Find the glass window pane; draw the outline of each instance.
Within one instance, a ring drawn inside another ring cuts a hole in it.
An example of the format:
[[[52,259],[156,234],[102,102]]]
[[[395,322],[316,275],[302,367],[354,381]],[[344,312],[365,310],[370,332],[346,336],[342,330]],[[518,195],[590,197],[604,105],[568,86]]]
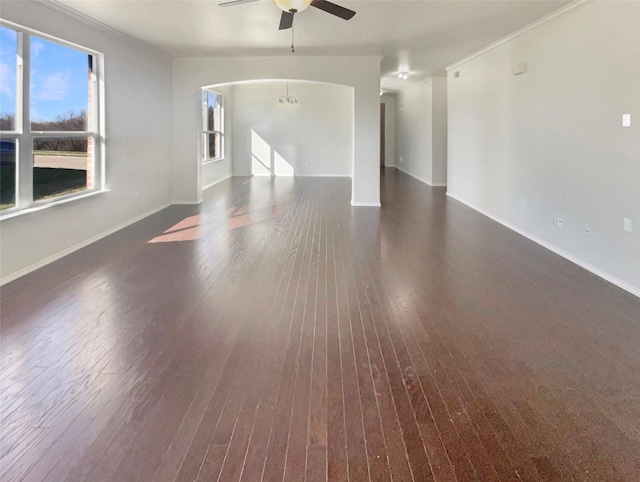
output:
[[[40,38],[36,36],[31,36],[31,73],[30,98],[31,130],[36,131],[82,131],[87,130],[87,112],[89,112],[92,77],[92,56],[84,52]]]
[[[61,196],[91,188],[93,184],[93,137],[82,138],[61,137],[57,138],[38,138],[33,140],[33,196],[35,201]]]
[[[15,206],[16,190],[16,165],[17,143],[16,139],[0,139],[0,210],[8,209]]]
[[[212,133],[208,133],[208,137],[209,144],[208,149],[209,159],[217,159],[222,157],[222,136],[220,132],[216,132]]]
[[[207,111],[208,115],[208,130],[211,131],[216,130],[215,119],[214,114],[216,106],[216,102],[217,94],[209,92],[208,95],[208,103],[207,101],[208,109]]]
[[[16,31],[5,27],[0,27],[0,130],[7,131],[12,131],[16,129],[15,122],[16,109],[17,101],[16,97],[17,91],[17,41],[18,35]]]
[[[209,135],[208,133],[209,141],[209,158],[211,159],[216,158],[216,148],[215,135],[214,133],[210,133]]]

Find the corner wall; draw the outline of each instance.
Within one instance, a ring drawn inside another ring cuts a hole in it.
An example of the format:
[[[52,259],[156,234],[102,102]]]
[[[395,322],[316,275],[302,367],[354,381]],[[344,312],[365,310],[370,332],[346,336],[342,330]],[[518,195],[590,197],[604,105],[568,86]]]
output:
[[[395,167],[397,162],[396,157],[396,121],[397,97],[395,94],[385,93],[380,97],[380,102],[385,104],[385,166],[390,167]]]
[[[104,54],[106,134],[106,178],[108,191],[2,221],[0,232],[1,243],[0,262],[3,283],[35,269],[157,210],[169,205],[171,201],[170,167],[171,129],[171,93],[172,61],[168,55],[121,34],[77,18],[38,2],[23,1],[19,2],[2,2],[2,19],[7,20],[97,51]]]
[[[397,94],[397,156],[396,167],[427,184],[432,184],[432,88],[431,79],[417,85],[404,89]]]
[[[628,290],[640,296],[640,28],[640,2],[588,2],[564,12],[448,69],[449,85],[449,163],[448,182],[450,195]],[[526,62],[526,74],[512,75],[513,66]],[[623,217],[633,220],[633,234],[623,231]],[[632,127],[622,127],[621,116],[626,113],[632,114]],[[557,220],[558,215],[563,220],[561,228]]]
[[[396,117],[397,121],[397,154],[396,167],[419,180],[433,186],[446,186],[447,158],[447,107],[447,80],[443,77],[433,77],[422,83],[406,88],[398,93]]]

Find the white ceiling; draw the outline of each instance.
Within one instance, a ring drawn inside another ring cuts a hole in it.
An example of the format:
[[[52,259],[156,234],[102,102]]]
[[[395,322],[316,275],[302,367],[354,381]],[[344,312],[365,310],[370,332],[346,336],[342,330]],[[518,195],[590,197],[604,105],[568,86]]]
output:
[[[396,91],[443,71],[446,66],[562,6],[569,1],[533,0],[337,0],[333,2],[358,12],[352,20],[345,21],[312,7],[296,15],[294,24],[296,53],[290,54],[291,30],[278,31],[281,10],[270,0],[265,0],[224,8],[218,6],[219,1],[204,0],[55,0],[62,4],[124,33],[165,50],[175,56],[363,55],[382,55],[381,83],[383,90]],[[398,71],[407,71],[412,74],[407,82],[397,79]]]

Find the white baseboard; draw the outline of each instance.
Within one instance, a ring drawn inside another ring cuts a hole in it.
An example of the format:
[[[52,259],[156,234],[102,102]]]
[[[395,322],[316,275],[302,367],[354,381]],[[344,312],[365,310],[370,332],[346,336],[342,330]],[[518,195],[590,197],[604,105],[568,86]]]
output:
[[[427,180],[420,177],[397,166],[393,166],[397,169],[410,176],[419,181],[424,183],[431,187],[445,187],[448,185],[445,183],[429,183]]]
[[[581,267],[605,280],[634,295],[640,297],[640,290],[626,282],[599,269],[579,258],[549,243],[534,235],[492,215],[468,202],[460,197],[447,192],[447,196],[458,201],[485,216],[499,223],[517,233],[547,249]]]
[[[46,258],[36,263],[0,279],[0,286],[6,284],[57,260],[89,245],[124,228],[160,211],[170,206],[171,202],[145,213],[117,226],[64,250]]]
[[[406,174],[419,181],[425,184],[430,185],[428,181],[398,166],[395,166],[395,168]]]
[[[271,176],[270,174],[264,175],[254,175],[250,173],[246,174],[234,173],[229,177],[293,177],[291,178],[299,177],[303,178],[308,177],[329,177],[348,178],[352,178],[352,174],[306,174],[304,175],[296,174],[289,176]]]
[[[246,174],[233,174],[234,177],[288,177],[293,178],[298,177],[302,178],[311,177],[317,177],[324,178],[328,177],[347,178],[352,178],[352,175],[348,174],[306,174],[282,175],[276,175],[266,174],[262,175]]]
[[[224,177],[205,186],[201,189],[204,191],[232,177],[232,175],[228,175]]]
[[[295,175],[290,177],[328,177],[347,178],[352,178],[352,175],[348,174],[305,174],[303,175],[297,174]]]
[[[381,203],[380,202],[376,203],[371,203],[359,202],[351,201],[351,205],[355,207],[381,207]]]

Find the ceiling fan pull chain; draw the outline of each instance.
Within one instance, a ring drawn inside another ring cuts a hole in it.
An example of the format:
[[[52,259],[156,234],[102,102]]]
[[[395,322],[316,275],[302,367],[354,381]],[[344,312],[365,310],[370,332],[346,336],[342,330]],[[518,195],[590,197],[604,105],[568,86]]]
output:
[[[292,39],[291,52],[294,53],[295,53],[294,44],[294,26],[292,25],[291,29],[292,35]]]

